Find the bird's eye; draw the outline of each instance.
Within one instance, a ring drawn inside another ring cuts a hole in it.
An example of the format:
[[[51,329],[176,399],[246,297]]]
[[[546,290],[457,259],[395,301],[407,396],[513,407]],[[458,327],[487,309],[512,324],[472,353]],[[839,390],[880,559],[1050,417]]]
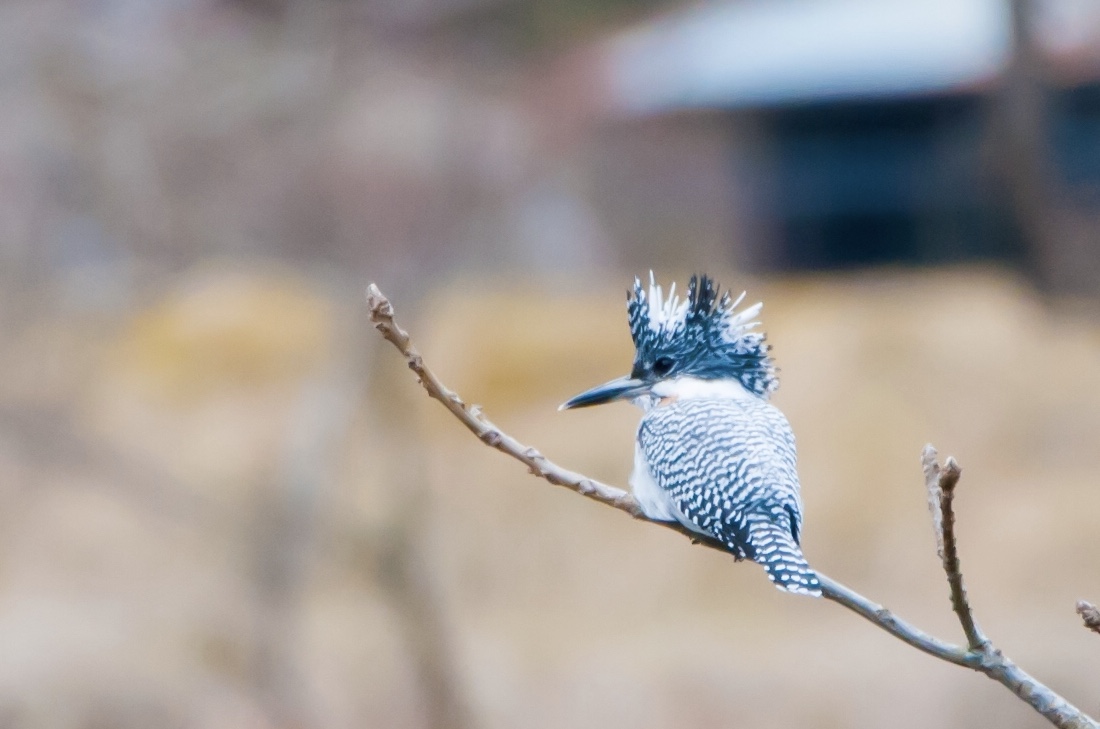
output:
[[[674,360],[668,357],[660,357],[654,361],[652,369],[654,374],[659,377],[664,377],[672,370],[675,364]]]

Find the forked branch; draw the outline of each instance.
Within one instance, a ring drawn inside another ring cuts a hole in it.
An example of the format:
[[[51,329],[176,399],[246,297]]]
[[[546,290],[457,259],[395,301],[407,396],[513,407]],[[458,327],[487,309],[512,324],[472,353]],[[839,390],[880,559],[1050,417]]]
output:
[[[961,470],[951,458],[942,469],[937,463],[935,450],[928,446],[922,456],[939,550],[950,587],[951,600],[967,638],[968,647],[954,645],[929,635],[877,604],[818,571],[823,597],[843,606],[913,647],[942,660],[978,671],[1003,684],[1055,725],[1064,729],[1100,729],[1099,724],[1015,665],[982,634],[975,622],[967,600],[956,550],[952,501]],[[507,435],[485,417],[478,407],[468,405],[455,393],[447,388],[425,364],[406,331],[395,322],[393,306],[375,285],[371,283],[366,292],[372,321],[383,337],[397,348],[428,394],[440,402],[461,422],[483,442],[524,463],[532,474],[624,512],[637,519],[679,532],[693,541],[726,552],[721,543],[703,539],[678,523],[652,521],[646,518],[630,493],[558,466],[530,447]]]

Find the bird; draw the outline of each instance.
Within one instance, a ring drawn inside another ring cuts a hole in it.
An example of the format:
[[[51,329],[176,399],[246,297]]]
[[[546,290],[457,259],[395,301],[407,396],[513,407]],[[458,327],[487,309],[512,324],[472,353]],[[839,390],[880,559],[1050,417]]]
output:
[[[780,384],[765,333],[756,330],[762,302],[737,310],[746,293],[734,298],[707,275],[691,276],[685,298],[677,297],[673,282],[666,296],[650,271],[648,288],[637,277],[627,295],[628,322],[636,352],[631,373],[581,393],[560,406],[559,411],[627,399],[644,411],[636,435],[631,489],[644,515],[655,521],[677,521],[696,534],[723,544],[739,561],[745,559],[761,564],[776,587],[794,593],[820,597],[822,585],[801,550],[802,505],[794,434],[784,414],[767,400]]]

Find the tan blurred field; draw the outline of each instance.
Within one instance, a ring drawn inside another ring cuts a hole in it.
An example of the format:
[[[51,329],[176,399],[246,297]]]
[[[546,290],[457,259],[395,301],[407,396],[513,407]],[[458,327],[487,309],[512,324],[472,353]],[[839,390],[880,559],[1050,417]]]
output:
[[[741,564],[529,477],[519,465],[480,444],[421,392],[394,352],[370,332],[359,294],[285,269],[245,273],[216,264],[182,276],[135,314],[116,320],[60,308],[28,319],[0,344],[5,379],[0,390],[0,726],[418,727],[440,706],[438,691],[449,691],[471,727],[1041,727],[1045,723],[998,685],[917,653],[833,604],[779,594],[752,564]],[[958,502],[963,568],[981,624],[1015,660],[1086,710],[1100,707],[1100,643],[1082,628],[1072,608],[1078,598],[1100,599],[1100,488],[1100,322],[1094,309],[1041,301],[1029,288],[996,271],[965,270],[772,280],[719,275],[766,302],[763,320],[782,372],[777,402],[798,435],[806,512],[805,547],[810,563],[944,638],[958,639],[930,529],[918,459],[926,441],[957,457],[965,470]],[[565,466],[625,485],[638,413],[625,405],[559,414],[555,406],[572,394],[627,370],[631,352],[623,308],[626,273],[614,281],[457,282],[397,311],[436,373],[508,432]]]

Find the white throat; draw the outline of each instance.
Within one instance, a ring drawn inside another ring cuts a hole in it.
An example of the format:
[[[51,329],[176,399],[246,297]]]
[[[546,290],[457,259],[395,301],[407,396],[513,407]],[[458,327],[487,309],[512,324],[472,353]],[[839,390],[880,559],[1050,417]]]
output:
[[[659,382],[651,388],[651,394],[657,398],[691,399],[696,398],[723,399],[751,399],[759,397],[745,388],[737,379],[703,379],[687,376],[682,376]]]

